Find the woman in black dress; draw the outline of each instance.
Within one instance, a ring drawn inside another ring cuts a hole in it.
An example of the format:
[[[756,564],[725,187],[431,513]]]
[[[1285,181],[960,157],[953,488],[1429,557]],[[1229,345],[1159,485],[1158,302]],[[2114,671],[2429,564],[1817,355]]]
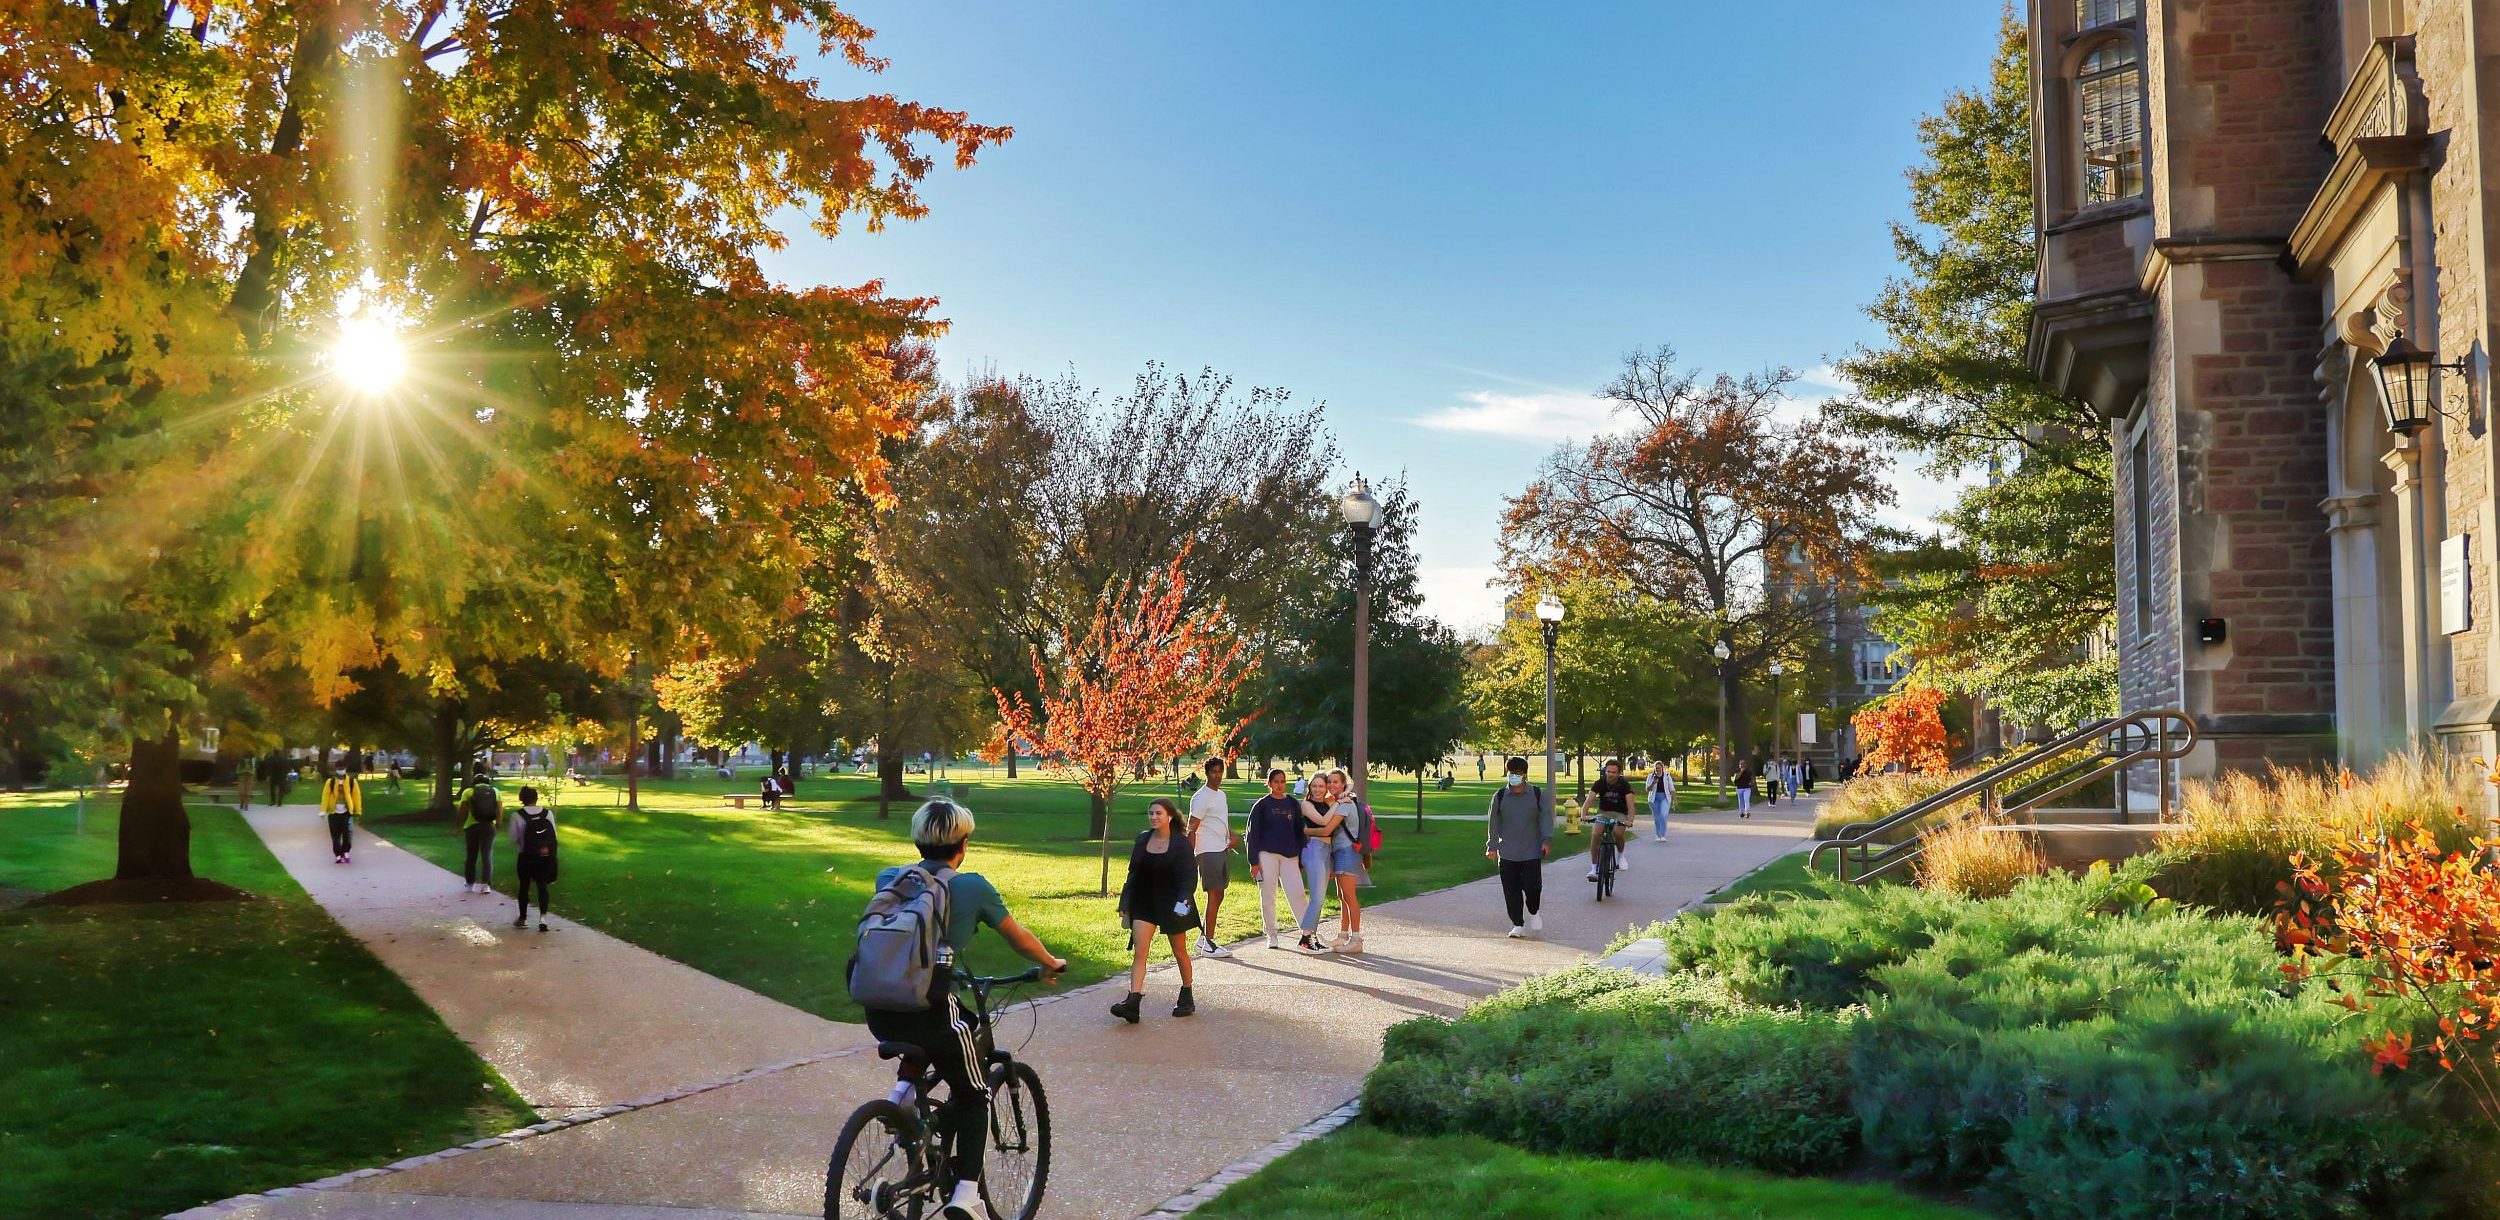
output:
[[[1195,860],[1175,801],[1158,796],[1150,805],[1150,829],[1136,836],[1117,912],[1131,930],[1134,951],[1127,998],[1112,1006],[1113,1014],[1132,1024],[1139,1020],[1149,956],[1157,935],[1169,937],[1179,969],[1181,985],[1173,1016],[1184,1017],[1194,1014],[1193,975],[1188,940],[1199,926],[1195,903]]]

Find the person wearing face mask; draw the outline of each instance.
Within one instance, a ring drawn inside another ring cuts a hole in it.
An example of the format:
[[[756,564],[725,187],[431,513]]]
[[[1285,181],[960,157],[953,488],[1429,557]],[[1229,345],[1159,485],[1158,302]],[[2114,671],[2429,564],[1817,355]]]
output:
[[[1487,858],[1498,862],[1504,901],[1512,925],[1507,935],[1516,939],[1543,930],[1540,912],[1543,859],[1550,853],[1553,830],[1553,808],[1545,788],[1527,783],[1527,759],[1515,755],[1507,760],[1505,783],[1491,798],[1488,811]]]

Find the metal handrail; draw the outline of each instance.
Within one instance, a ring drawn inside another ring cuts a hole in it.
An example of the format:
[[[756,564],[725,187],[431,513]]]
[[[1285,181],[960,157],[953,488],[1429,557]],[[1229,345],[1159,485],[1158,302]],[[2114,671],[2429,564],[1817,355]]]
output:
[[[2019,756],[2005,760],[1878,820],[1847,824],[1810,849],[1808,867],[1815,870],[1826,851],[1839,854],[1835,872],[1840,880],[1863,883],[1910,862],[1922,852],[1924,832],[1870,853],[1868,845],[1894,828],[1919,822],[1964,801],[1978,798],[1969,814],[2008,817],[2029,813],[2050,799],[2143,762],[2184,758],[2198,740],[2194,719],[2182,711],[2162,709],[2091,722]],[[2161,816],[2167,821],[2173,801],[2170,768],[2160,767],[2157,790]],[[2128,810],[2128,793],[2122,777],[2117,786],[2117,809],[2123,816]],[[2008,806],[2000,791],[2011,779],[2023,794]],[[2088,745],[2092,750],[2084,756],[2061,762],[2056,756]],[[2049,775],[2019,778],[2046,768]],[[1847,866],[1854,860],[1860,869],[1853,875]]]

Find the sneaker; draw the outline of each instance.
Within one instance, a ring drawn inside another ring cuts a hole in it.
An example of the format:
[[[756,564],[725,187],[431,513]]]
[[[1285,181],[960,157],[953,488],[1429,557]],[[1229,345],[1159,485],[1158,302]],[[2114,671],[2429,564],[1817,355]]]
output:
[[[1513,925],[1508,931],[1507,936],[1514,939],[1523,938],[1526,934],[1525,929],[1517,925]]]
[[[1327,943],[1327,951],[1335,953],[1341,953],[1348,952],[1348,947],[1354,939],[1351,933],[1342,932],[1335,940]]]
[[[525,928],[528,922],[526,914],[515,919],[511,925],[516,929],[521,929]]]
[[[1593,883],[1598,881],[1599,877],[1597,871],[1592,867],[1587,874],[1586,881]]]
[[[1217,958],[1229,957],[1233,954],[1230,949],[1223,945],[1212,942],[1207,942],[1204,952],[1205,956]]]
[[[537,931],[543,933],[549,931],[549,924],[542,919],[536,926]]]
[[[1532,933],[1541,933],[1544,927],[1540,913],[1530,913],[1527,917],[1526,929]]]
[[[1279,950],[1284,947],[1278,934],[1268,932],[1265,936],[1266,947],[1272,950]]]
[[[987,1214],[980,1195],[978,1182],[971,1180],[959,1180],[950,1198],[941,1210],[940,1215],[944,1220],[982,1220]]]
[[[1312,953],[1324,953],[1329,951],[1328,947],[1317,938],[1315,934],[1305,933],[1300,939],[1299,944],[1302,949]]]
[[[1192,949],[1193,953],[1202,957],[1215,956],[1218,947],[1209,939],[1202,935],[1196,939]]]
[[[1629,868],[1628,859],[1628,854],[1619,854],[1616,860],[1616,868],[1618,872],[1627,872]]]

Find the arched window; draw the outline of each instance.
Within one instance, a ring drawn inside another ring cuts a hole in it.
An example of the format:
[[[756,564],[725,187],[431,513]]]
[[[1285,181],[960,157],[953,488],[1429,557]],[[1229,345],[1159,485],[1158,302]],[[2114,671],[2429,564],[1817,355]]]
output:
[[[2099,45],[2082,59],[2076,77],[2078,144],[2082,168],[2081,206],[2086,207],[2134,198],[2145,188],[2142,80],[2138,54],[2132,41],[2121,37]],[[2122,8],[2133,15],[2134,0],[2078,0],[2078,9]]]

